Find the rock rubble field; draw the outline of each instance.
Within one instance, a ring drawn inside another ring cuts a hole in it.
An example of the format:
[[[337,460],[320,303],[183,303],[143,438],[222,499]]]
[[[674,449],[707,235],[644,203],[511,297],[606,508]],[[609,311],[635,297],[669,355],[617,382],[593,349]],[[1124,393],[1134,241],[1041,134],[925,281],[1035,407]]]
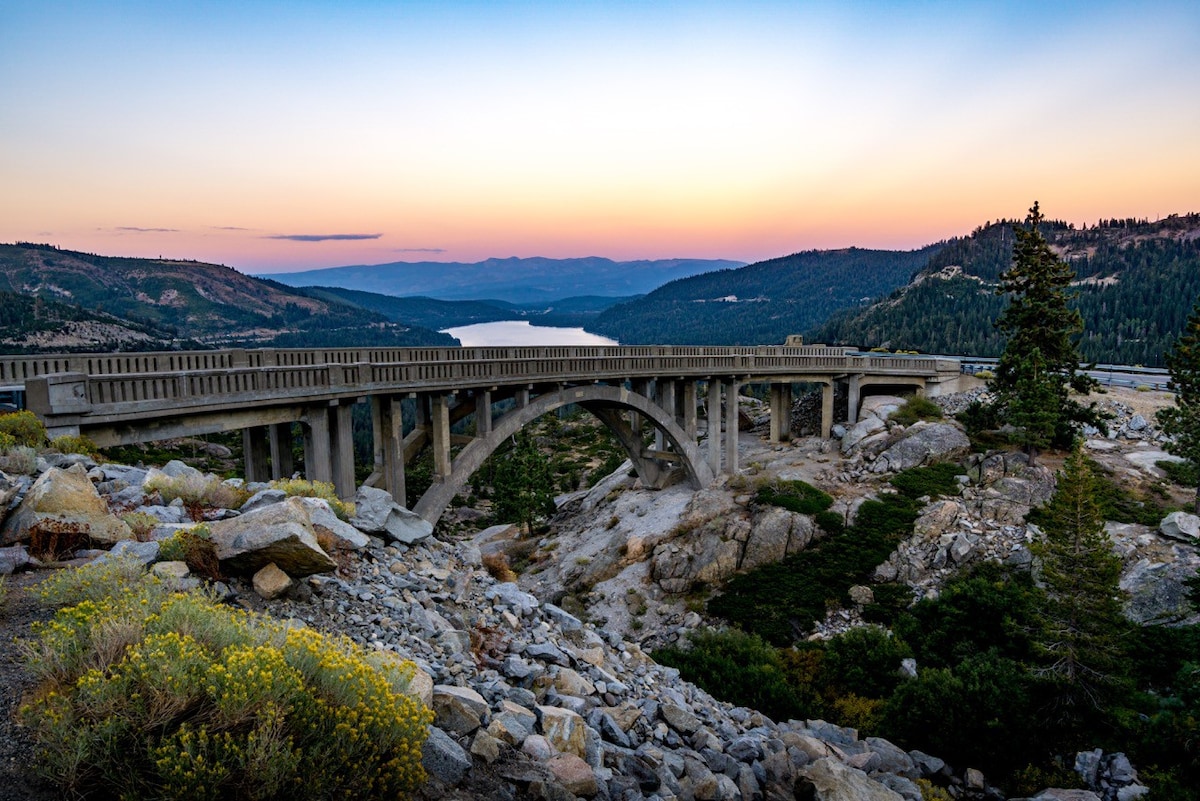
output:
[[[437,716],[424,747],[425,799],[575,799],[714,801],[789,799],[920,801],[935,786],[961,799],[1003,798],[978,771],[818,720],[772,721],[758,712],[720,702],[649,657],[647,652],[708,623],[683,597],[697,583],[712,585],[805,547],[820,532],[808,515],[754,505],[742,475],[695,493],[681,486],[651,493],[620,469],[591,490],[564,499],[544,546],[553,554],[515,582],[498,581],[484,566],[485,558],[513,542],[511,527],[496,527],[473,536],[442,539],[380,489],[362,488],[346,521],[320,498],[292,497],[271,486],[224,482],[249,500],[204,513],[224,578],[215,587],[230,602],[413,659],[420,668],[413,690]],[[1026,562],[1035,528],[1021,523],[1026,513],[1053,493],[1054,471],[1010,453],[968,455],[967,439],[956,424],[940,422],[897,428],[886,422],[895,400],[871,398],[858,424],[839,430],[840,442],[810,438],[774,447],[747,433],[741,444],[744,474],[806,479],[835,495],[835,510],[852,520],[857,502],[881,490],[880,475],[941,458],[963,459],[967,469],[958,496],[927,504],[911,535],[876,571],[878,581],[906,581],[917,595],[934,593],[951,572],[982,559]],[[179,500],[166,505],[152,488],[160,478],[214,480],[179,462],[147,469],[52,454],[40,456],[35,475],[0,475],[0,573],[37,569],[28,547],[30,531],[84,532],[103,548],[64,556],[66,568],[95,559],[132,558],[184,588],[201,583],[182,562],[160,559],[160,542],[197,521]],[[1199,567],[1200,518],[1176,512],[1158,527],[1110,524],[1114,546],[1123,558],[1133,620],[1169,620],[1184,608],[1182,582]],[[1041,799],[1135,799],[1146,791],[1123,755],[1085,752],[1076,768],[1092,782],[1088,791],[1046,790]],[[1144,417],[1130,413],[1111,437],[1089,440],[1093,453],[1107,463],[1149,477],[1159,441]],[[816,634],[825,636],[859,622],[854,608],[833,611]],[[141,538],[116,513],[137,512],[154,523]]]

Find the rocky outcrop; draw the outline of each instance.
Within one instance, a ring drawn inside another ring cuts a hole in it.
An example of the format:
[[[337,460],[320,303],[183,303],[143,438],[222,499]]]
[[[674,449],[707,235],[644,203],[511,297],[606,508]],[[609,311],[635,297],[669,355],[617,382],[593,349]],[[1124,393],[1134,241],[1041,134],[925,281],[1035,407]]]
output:
[[[223,568],[234,573],[254,573],[272,562],[291,577],[301,577],[316,573],[329,572],[336,568],[336,564],[318,544],[307,506],[301,498],[291,498],[286,501],[268,506],[235,518],[215,522],[210,525],[212,540]]]
[[[384,490],[371,487],[363,486],[358,488],[355,498],[355,515],[350,522],[355,528],[367,533],[383,535],[392,540],[411,545],[432,535],[432,524],[395,502],[391,494]]]
[[[934,462],[953,460],[963,456],[970,450],[970,442],[961,428],[954,424],[918,422],[904,430],[899,439],[890,444],[870,465],[871,472],[877,473],[902,471]]]
[[[0,531],[0,544],[9,544],[28,539],[38,531],[48,534],[79,534],[97,543],[108,544],[133,538],[132,532],[126,524],[110,513],[107,503],[101,498],[82,466],[76,465],[67,469],[51,468],[42,473],[30,488],[15,511],[9,515]]]

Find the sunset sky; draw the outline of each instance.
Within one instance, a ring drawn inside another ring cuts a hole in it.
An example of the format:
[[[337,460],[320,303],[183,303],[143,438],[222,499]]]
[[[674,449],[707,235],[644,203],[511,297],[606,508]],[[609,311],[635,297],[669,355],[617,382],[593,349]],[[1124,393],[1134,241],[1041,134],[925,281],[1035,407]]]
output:
[[[1196,2],[702,2],[414,2],[351,0],[161,2],[0,1],[0,242],[35,241],[110,255],[161,256],[219,262],[251,273],[403,260],[473,261],[493,256],[711,257],[752,261],[806,249],[850,246],[909,248],[966,232],[991,219],[1022,216],[1036,198],[1049,217],[1090,224],[1102,217],[1148,217],[1200,210],[1200,3]]]

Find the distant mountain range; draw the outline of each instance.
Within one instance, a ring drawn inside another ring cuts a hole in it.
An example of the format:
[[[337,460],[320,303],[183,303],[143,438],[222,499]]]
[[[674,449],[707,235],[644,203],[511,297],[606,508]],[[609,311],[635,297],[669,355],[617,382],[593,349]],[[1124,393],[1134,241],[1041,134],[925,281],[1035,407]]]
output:
[[[522,305],[551,303],[562,299],[583,296],[625,297],[647,293],[672,280],[711,271],[742,266],[744,262],[724,260],[682,259],[628,261],[619,262],[599,257],[557,259],[539,258],[496,258],[474,263],[444,262],[398,262],[374,265],[348,266],[262,276],[293,287],[315,286],[348,289],[397,296],[422,296],[443,300],[469,300],[494,299]]]
[[[807,332],[841,309],[861,305],[906,283],[943,245],[937,244],[913,251],[868,250],[857,248],[807,251],[734,269],[725,269],[670,282],[641,298],[611,307],[586,326],[589,331],[618,339],[623,344],[782,344],[787,335]]]
[[[207,345],[296,346],[456,345],[454,338],[423,328],[397,324],[386,317],[333,299],[315,297],[302,290],[250,277],[224,266],[188,261],[109,257],[58,249],[50,245],[22,244],[0,245],[0,292],[6,292],[0,317],[0,350],[12,352],[121,349],[140,350]]]
[[[1200,214],[1173,215],[1155,222],[1132,219],[1101,220],[1096,226],[1077,228],[1063,221],[1047,222],[1041,230],[1061,258],[1071,264],[1076,274],[1074,305],[1084,317],[1084,331],[1079,341],[1082,357],[1093,362],[1164,366],[1164,357],[1182,331],[1191,308],[1200,295]],[[1000,274],[1012,265],[1013,221],[998,221],[943,245],[911,282],[870,306],[841,312],[808,332],[814,340],[863,346],[982,356],[998,356],[1005,342],[992,323],[1008,301],[996,292]]]

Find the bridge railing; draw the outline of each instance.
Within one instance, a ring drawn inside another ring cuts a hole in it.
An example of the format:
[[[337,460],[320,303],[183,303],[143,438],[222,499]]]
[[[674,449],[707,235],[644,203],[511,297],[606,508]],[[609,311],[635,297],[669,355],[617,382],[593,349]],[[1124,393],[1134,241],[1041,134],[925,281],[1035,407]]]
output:
[[[358,392],[432,391],[520,383],[567,383],[675,376],[697,378],[729,376],[768,379],[772,376],[869,372],[933,377],[940,372],[958,373],[955,361],[924,358],[876,359],[824,351],[784,354],[781,348],[686,348],[684,354],[666,353],[667,348],[627,349],[519,349],[526,358],[513,358],[512,349],[453,349],[457,359],[447,359],[448,352],[423,353],[435,357],[424,361],[381,362],[373,361],[271,366],[247,366],[151,373],[74,375],[78,387],[68,396],[72,414],[82,401],[93,415],[116,413],[126,404],[136,404],[145,411],[249,402],[268,403],[308,397],[353,395]],[[355,355],[390,356],[396,353],[355,351]],[[311,352],[293,351],[283,360],[290,361],[292,353],[307,358]],[[482,358],[501,355],[507,358]]]

